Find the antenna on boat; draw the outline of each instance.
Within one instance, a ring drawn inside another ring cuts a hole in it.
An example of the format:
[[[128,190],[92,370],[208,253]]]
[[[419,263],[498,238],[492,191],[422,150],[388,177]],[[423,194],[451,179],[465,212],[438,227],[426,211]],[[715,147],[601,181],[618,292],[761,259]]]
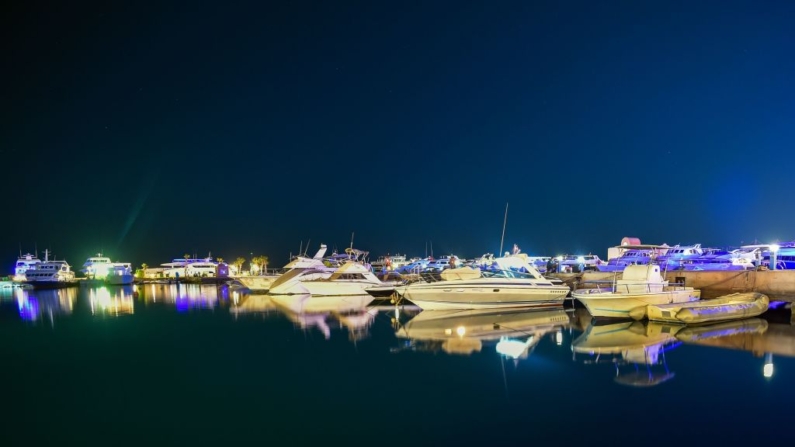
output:
[[[433,252],[432,243],[432,239],[430,242],[430,256],[433,257]]]
[[[502,252],[503,248],[504,237],[507,221],[508,206],[508,202],[506,202],[506,205],[504,217],[504,222],[499,252],[498,251],[499,256],[502,256],[503,250]]]
[[[22,255],[21,242],[19,242],[19,256],[21,259]]]
[[[304,249],[304,257],[307,257],[307,253],[309,245],[310,245],[311,239],[309,239],[307,243],[307,245]]]

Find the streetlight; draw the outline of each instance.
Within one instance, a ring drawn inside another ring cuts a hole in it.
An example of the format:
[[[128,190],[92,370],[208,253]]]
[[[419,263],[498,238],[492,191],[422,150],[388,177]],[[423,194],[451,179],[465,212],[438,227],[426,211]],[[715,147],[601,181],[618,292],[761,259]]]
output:
[[[772,244],[771,246],[770,244],[771,259],[770,266],[770,270],[776,270],[777,258],[777,253],[780,247],[778,244]]]

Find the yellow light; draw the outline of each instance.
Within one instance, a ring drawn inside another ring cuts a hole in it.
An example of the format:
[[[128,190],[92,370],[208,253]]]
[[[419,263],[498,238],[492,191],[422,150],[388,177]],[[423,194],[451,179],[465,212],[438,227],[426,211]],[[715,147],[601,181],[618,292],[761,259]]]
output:
[[[463,337],[466,333],[466,328],[463,326],[458,326],[460,327],[456,328],[456,332],[459,337]]]
[[[561,331],[558,331],[556,334],[556,343],[558,346],[562,345],[563,335]]]
[[[449,335],[448,336],[452,334],[452,330],[448,328],[446,329],[445,330],[445,335]]]

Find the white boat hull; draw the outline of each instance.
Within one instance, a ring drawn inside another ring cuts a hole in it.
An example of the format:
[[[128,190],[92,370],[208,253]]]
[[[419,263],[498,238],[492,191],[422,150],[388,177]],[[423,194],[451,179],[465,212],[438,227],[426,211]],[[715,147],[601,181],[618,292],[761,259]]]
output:
[[[615,293],[611,291],[600,291],[596,289],[585,289],[572,292],[572,297],[582,302],[593,317],[614,318],[633,318],[629,315],[632,310],[652,304],[660,304],[681,303],[699,300],[701,291],[687,287],[673,290],[665,290],[656,292],[627,294]]]
[[[532,288],[525,285],[486,285],[478,287],[463,287],[453,284],[443,284],[441,282],[418,287],[412,286],[395,288],[399,294],[424,310],[465,309],[515,308],[562,306],[569,291],[568,287],[552,286]]]
[[[271,285],[278,276],[276,275],[269,275],[265,276],[243,276],[233,278],[239,282],[248,289],[253,292],[267,292],[270,288]]]

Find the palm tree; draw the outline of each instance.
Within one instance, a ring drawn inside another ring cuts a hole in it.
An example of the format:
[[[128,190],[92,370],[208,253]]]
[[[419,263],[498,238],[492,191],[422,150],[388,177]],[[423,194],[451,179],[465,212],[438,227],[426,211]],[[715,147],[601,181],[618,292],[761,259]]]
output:
[[[189,259],[190,259],[190,255],[186,253],[187,254],[183,254],[185,255],[183,256],[186,261]]]
[[[224,263],[224,259],[220,257],[218,259],[217,257],[217,262],[220,264]]]
[[[265,274],[267,265],[269,260],[267,256],[258,256],[251,259],[252,269],[256,269],[258,272],[258,274]]]
[[[237,274],[240,274],[242,271],[242,267],[245,262],[245,260],[243,257],[239,257],[234,261],[233,265],[235,265],[237,270]]]

